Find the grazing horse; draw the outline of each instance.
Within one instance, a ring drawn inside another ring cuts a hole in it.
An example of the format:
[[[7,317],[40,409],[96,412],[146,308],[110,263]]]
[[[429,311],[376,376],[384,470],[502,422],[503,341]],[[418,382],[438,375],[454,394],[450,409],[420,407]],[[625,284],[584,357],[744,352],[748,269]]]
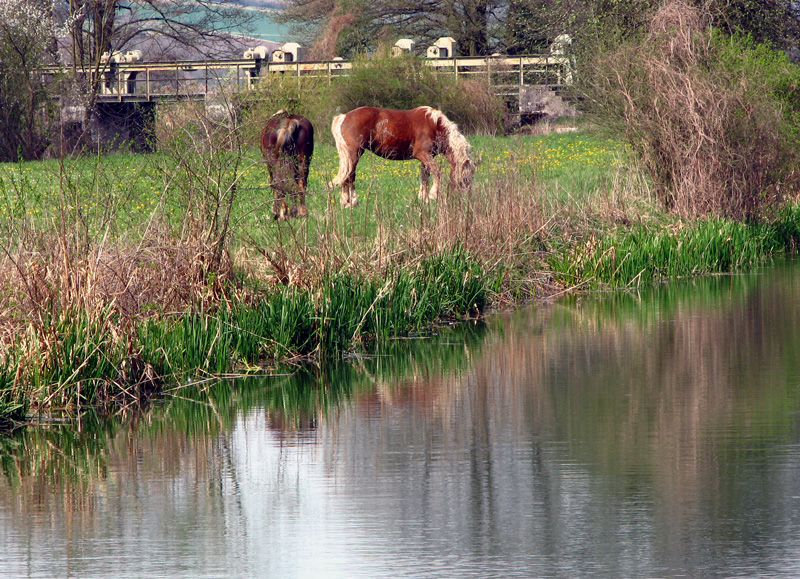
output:
[[[305,203],[305,197],[310,163],[313,153],[313,126],[306,118],[280,110],[269,119],[261,135],[260,143],[263,157],[267,165],[271,184],[275,197],[273,208],[274,219],[282,220],[297,216],[307,216],[308,212]],[[296,205],[288,208],[284,198],[288,192]]]
[[[469,190],[476,167],[469,155],[470,145],[455,125],[441,111],[425,106],[409,110],[394,110],[369,107],[361,107],[334,117],[331,128],[339,155],[339,171],[330,186],[342,186],[341,203],[343,207],[353,207],[359,204],[354,185],[356,165],[365,149],[387,159],[404,160],[417,159],[421,162],[419,198],[426,201],[437,198],[442,171],[433,158],[440,153],[445,155],[451,168],[450,185],[461,190]],[[429,176],[433,174],[433,187],[428,189]]]

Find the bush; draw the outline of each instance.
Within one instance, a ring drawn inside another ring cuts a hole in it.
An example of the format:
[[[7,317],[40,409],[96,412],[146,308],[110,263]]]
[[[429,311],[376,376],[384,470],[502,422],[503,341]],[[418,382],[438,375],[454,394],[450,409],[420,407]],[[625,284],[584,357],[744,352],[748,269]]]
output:
[[[603,125],[628,142],[641,157],[663,207],[685,217],[713,214],[742,220],[757,217],[761,208],[792,178],[798,142],[796,92],[800,75],[785,57],[762,46],[755,46],[742,39],[724,37],[704,24],[697,10],[679,0],[666,3],[653,17],[648,34],[639,42],[627,43],[589,63],[583,79],[589,112]]]
[[[424,63],[421,58],[411,55],[394,56],[386,50],[369,58],[361,57],[354,58],[352,71],[348,76],[337,79],[334,87],[337,93],[337,101],[344,112],[360,106],[374,106],[397,109],[409,109],[419,106],[427,105],[441,110],[466,133],[494,134],[502,128],[505,110],[502,100],[491,92],[490,88],[484,83],[461,80],[452,75],[438,73]]]
[[[354,59],[350,74],[331,77],[300,77],[286,76],[280,73],[271,73],[260,81],[255,90],[241,96],[237,106],[243,116],[243,130],[248,131],[250,142],[257,142],[257,135],[269,116],[281,108],[307,117],[316,129],[315,138],[332,143],[329,127],[333,115],[362,106],[374,106],[397,109],[408,109],[425,105],[440,109],[467,134],[494,134],[502,130],[505,113],[504,103],[484,83],[460,80],[450,75],[437,73],[418,57],[411,55],[393,56],[386,51],[369,57],[359,56]]]
[[[332,117],[336,114],[336,105],[334,101],[330,81],[327,77],[293,76],[280,73],[270,73],[259,81],[253,90],[237,95],[234,105],[240,117],[242,136],[246,142],[257,143],[268,118],[281,109],[305,116],[310,120],[315,129],[315,139],[333,143],[329,129]]]
[[[19,2],[0,2],[0,162],[40,158],[47,145],[46,127],[43,121],[52,116],[54,107],[44,85],[38,67],[50,57],[45,49],[52,33],[52,20],[36,3],[26,0]]]

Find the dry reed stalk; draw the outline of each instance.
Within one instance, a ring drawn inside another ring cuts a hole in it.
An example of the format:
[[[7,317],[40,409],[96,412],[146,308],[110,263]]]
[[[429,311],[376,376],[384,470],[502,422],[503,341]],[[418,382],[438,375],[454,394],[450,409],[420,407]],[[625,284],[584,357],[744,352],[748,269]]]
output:
[[[610,122],[621,122],[627,139],[641,155],[645,166],[654,183],[657,195],[666,208],[686,218],[711,213],[738,219],[749,218],[757,212],[781,158],[780,127],[781,111],[765,98],[769,91],[759,85],[759,78],[747,77],[744,71],[729,71],[719,63],[709,30],[698,10],[682,0],[674,0],[664,4],[651,19],[648,37],[640,44],[624,46],[594,64],[593,105]]]
[[[208,268],[210,248],[196,243],[183,242],[155,229],[139,246],[121,246],[101,245],[82,258],[63,243],[48,244],[55,250],[49,254],[19,251],[15,255],[7,254],[0,263],[0,295],[14,297],[4,301],[4,306],[0,311],[0,348],[9,347],[29,324],[42,329],[64,313],[78,309],[95,318],[109,307],[115,315],[120,333],[124,334],[135,323],[149,317],[185,311],[199,307],[212,307],[219,300],[226,282],[232,278],[233,265],[226,253],[211,272]]]

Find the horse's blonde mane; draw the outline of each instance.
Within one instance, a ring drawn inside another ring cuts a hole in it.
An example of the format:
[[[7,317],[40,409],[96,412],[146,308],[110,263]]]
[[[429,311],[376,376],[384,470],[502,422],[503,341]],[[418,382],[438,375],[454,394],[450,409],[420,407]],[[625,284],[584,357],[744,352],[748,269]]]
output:
[[[443,127],[447,135],[448,146],[455,162],[460,165],[471,160],[470,155],[471,146],[467,140],[459,130],[456,124],[450,120],[439,110],[429,107],[420,107],[426,109],[426,116],[431,119],[434,123]]]
[[[426,116],[439,126],[443,127],[447,137],[447,143],[449,151],[446,153],[451,164],[451,171],[454,171],[461,175],[468,173],[470,184],[474,167],[470,154],[471,145],[459,130],[456,124],[450,120],[439,110],[429,107],[420,107],[426,110]]]

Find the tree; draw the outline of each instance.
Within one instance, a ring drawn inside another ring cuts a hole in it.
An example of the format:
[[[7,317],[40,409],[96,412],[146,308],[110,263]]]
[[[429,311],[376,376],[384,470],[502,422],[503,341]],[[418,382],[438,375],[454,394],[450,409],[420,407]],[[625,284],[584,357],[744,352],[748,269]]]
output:
[[[800,4],[792,0],[705,0],[702,5],[711,17],[714,26],[730,34],[750,35],[756,42],[771,44],[781,50],[797,49],[800,42]]]
[[[19,158],[28,159],[37,157],[46,145],[46,139],[38,120],[40,111],[48,106],[49,99],[37,68],[49,59],[48,50],[54,29],[52,20],[45,6],[36,0],[0,0],[0,161],[13,161]]]
[[[3,160],[38,157],[47,146],[46,127],[52,116],[48,111],[53,103],[41,79],[40,68],[49,65],[61,65],[67,67],[66,82],[61,88],[62,106],[68,100],[84,113],[83,128],[88,127],[104,82],[104,73],[112,64],[107,55],[135,48],[144,52],[146,58],[215,57],[229,53],[235,38],[226,32],[245,27],[252,16],[245,11],[239,10],[234,2],[217,2],[206,0],[0,0],[0,156]]]
[[[501,44],[505,53],[510,55],[521,54],[542,53],[547,51],[550,42],[556,36],[548,33],[553,27],[550,21],[553,3],[546,0],[509,0],[502,28]]]
[[[491,31],[497,24],[500,11],[504,10],[505,2],[494,0],[287,0],[284,10],[278,18],[280,22],[292,24],[291,30],[299,39],[312,45],[334,46],[341,51],[334,55],[329,52],[323,57],[342,56],[351,56],[356,48],[373,49],[382,43],[391,43],[403,36],[411,37],[421,44],[431,43],[441,36],[450,36],[456,39],[460,53],[475,55],[485,54],[497,47],[496,35]],[[360,42],[351,42],[354,37],[361,38]]]
[[[380,43],[393,43],[398,37],[407,36],[421,44],[430,43],[440,36],[454,36],[462,54],[482,55],[497,51],[512,53],[544,52],[556,36],[567,33],[594,52],[598,45],[610,45],[641,33],[661,3],[650,0],[325,0],[286,0],[285,9],[278,19],[291,24],[300,41],[311,45],[322,40],[329,50],[319,57],[346,56],[358,48],[374,48]],[[713,25],[729,33],[749,34],[758,42],[768,42],[785,51],[800,44],[800,4],[794,0],[691,0],[694,6],[709,17]]]
[[[687,0],[672,0],[662,5],[649,22],[647,33],[584,60],[580,81],[586,110],[602,126],[628,145],[640,158],[663,208],[689,218],[710,213],[743,220],[758,218],[764,204],[780,197],[780,191],[795,188],[798,144],[798,119],[797,88],[800,84],[800,71],[783,53],[741,37],[731,37],[709,26],[709,14],[696,8]]]
[[[67,32],[62,42],[75,79],[83,81],[82,91],[90,96],[98,94],[102,80],[101,72],[109,65],[103,56],[133,48],[142,50],[149,59],[168,58],[185,58],[186,51],[191,50],[193,56],[218,57],[230,45],[233,37],[227,33],[246,24],[253,17],[238,8],[236,2],[223,3],[206,0],[56,0],[54,14],[63,24]]]

